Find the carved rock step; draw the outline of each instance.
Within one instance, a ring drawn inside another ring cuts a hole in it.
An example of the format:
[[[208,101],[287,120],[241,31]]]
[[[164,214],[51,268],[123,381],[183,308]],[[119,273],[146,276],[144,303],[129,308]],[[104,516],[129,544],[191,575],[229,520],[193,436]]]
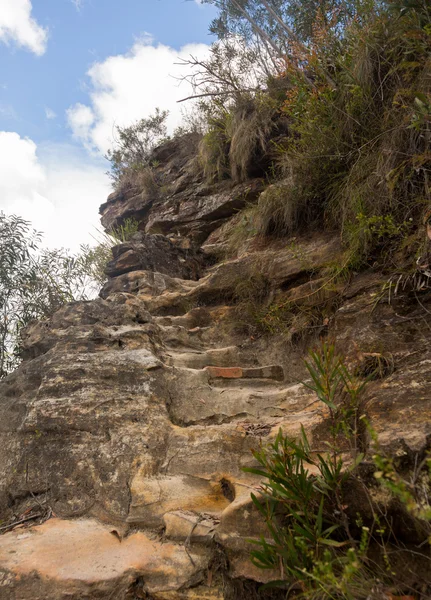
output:
[[[230,313],[235,310],[234,306],[222,304],[221,305],[201,306],[189,309],[187,312],[176,313],[173,306],[173,311],[162,314],[157,309],[153,310],[149,307],[154,322],[161,326],[180,326],[190,330],[197,328],[210,328],[213,332],[216,330],[218,322],[229,317]]]
[[[267,366],[251,368],[233,367],[207,366],[206,369],[210,376],[210,380],[217,379],[225,379],[229,380],[234,379],[266,379],[280,382],[284,380],[284,372],[282,367],[277,365],[270,366]]]
[[[175,592],[193,580],[198,582],[201,570],[207,567],[209,559],[209,551],[194,544],[187,553],[183,546],[151,539],[142,532],[135,533],[123,539],[114,528],[89,519],[69,521],[54,518],[41,525],[25,530],[17,530],[0,537],[0,562],[3,574],[0,584],[0,597],[4,600],[22,599],[49,600],[92,598],[107,598],[124,599],[139,577],[145,581],[146,590],[154,598],[182,598]]]
[[[155,319],[153,320],[158,324],[160,338],[168,349],[176,350],[182,348],[185,352],[187,349],[194,350],[206,350],[210,344],[205,340],[206,334],[210,333],[212,329],[211,327],[195,327],[191,329],[178,325],[164,325],[159,321]]]
[[[213,368],[220,368],[238,361],[239,349],[235,346],[228,346],[230,347],[211,349],[204,352],[195,351],[193,352],[178,352],[170,351],[165,362],[169,365],[194,369]]]
[[[271,379],[247,379],[243,378],[225,379],[219,378],[211,379],[209,368],[198,370],[173,368],[171,373],[171,377],[168,409],[171,420],[174,424],[184,427],[189,427],[193,425],[218,425],[246,419],[253,421],[302,413],[309,406],[313,407],[315,403],[315,398],[312,393],[298,384],[282,386],[279,381]],[[243,374],[244,368],[230,373],[237,376]]]

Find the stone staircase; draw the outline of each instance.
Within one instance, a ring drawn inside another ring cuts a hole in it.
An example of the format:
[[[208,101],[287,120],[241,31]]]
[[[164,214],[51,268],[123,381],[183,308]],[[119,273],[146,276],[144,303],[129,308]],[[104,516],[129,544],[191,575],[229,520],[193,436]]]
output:
[[[60,517],[54,504],[51,518],[41,525],[19,526],[0,538],[0,572],[4,573],[0,588],[0,599],[44,600],[110,598],[117,600],[146,597],[157,600],[224,598],[224,584],[219,575],[213,579],[211,567],[215,544],[221,544],[228,557],[231,577],[263,579],[248,560],[249,545],[246,539],[266,532],[249,495],[258,488],[259,480],[242,469],[255,463],[252,452],[261,439],[269,439],[281,426],[296,434],[305,419],[311,423],[320,417],[313,398],[299,384],[286,384],[282,365],[259,363],[238,344],[232,345],[209,318],[196,325],[203,307],[178,314],[181,296],[190,294],[189,281],[175,280],[176,291],[148,296],[148,285],[144,294],[117,291],[100,302],[109,312],[120,303],[128,317],[110,316],[100,322],[82,312],[56,326],[50,338],[53,348],[36,359],[51,365],[37,390],[37,397],[44,400],[37,410],[54,411],[47,418],[66,433],[93,411],[93,424],[114,418],[116,426],[107,424],[109,434],[105,444],[79,457],[84,462],[96,452],[99,460],[108,460],[113,437],[121,442],[115,452],[134,445],[141,434],[140,445],[119,463],[130,472],[127,483],[129,500],[123,517],[115,516],[115,500],[108,499],[109,512],[91,509],[76,512],[80,518]],[[134,397],[150,417],[149,426],[140,428],[137,409],[126,408],[122,419],[136,421],[130,428],[116,416],[118,403],[127,406],[117,393],[134,403]],[[48,331],[35,328],[30,346],[41,348]],[[64,414],[54,409],[55,402],[65,404]],[[119,470],[103,477],[122,479]],[[144,312],[156,305],[155,317]],[[223,312],[227,307],[212,306],[210,310]],[[101,480],[99,493],[109,493]],[[79,405],[85,396],[85,415]],[[64,356],[56,367],[56,359],[64,350]],[[153,404],[157,405],[156,416],[152,418]],[[45,427],[55,430],[54,424]]]
[[[234,267],[221,262],[195,281],[147,271],[133,271],[116,276],[104,289],[103,299],[65,306],[47,321],[30,325],[23,343],[26,360],[16,372],[0,383],[0,508],[3,520],[0,538],[0,600],[215,600],[245,598],[236,592],[235,582],[245,582],[258,599],[260,582],[278,576],[254,568],[249,559],[250,539],[265,534],[265,527],[249,496],[259,490],[259,478],[243,471],[256,463],[251,451],[274,437],[279,429],[295,437],[303,426],[311,437],[325,415],[314,395],[299,382],[302,353],[282,339],[256,340],[223,326],[234,308],[222,298],[229,297],[225,274]],[[416,450],[424,447],[431,419],[425,400],[430,394],[426,337],[418,347],[403,321],[410,325],[418,315],[403,317],[387,303],[375,307],[375,295],[381,288],[381,278],[362,279],[339,308],[331,326],[348,350],[358,343],[386,343],[401,365],[388,379],[375,383],[365,409],[383,444]],[[306,241],[305,248],[311,247],[313,260],[328,260],[319,242]],[[294,270],[286,255],[281,261],[290,277]],[[276,276],[282,281],[279,251]],[[295,257],[296,276],[304,268]]]
[[[131,216],[139,221],[141,230],[129,241],[116,247],[108,268],[110,277],[97,300],[66,305],[49,319],[29,325],[22,342],[24,363],[0,384],[0,600],[264,600],[259,583],[280,576],[252,567],[248,539],[265,534],[265,527],[249,496],[259,489],[259,478],[242,470],[256,464],[251,450],[272,439],[281,427],[286,435],[297,436],[302,425],[312,439],[324,415],[314,395],[302,385],[304,349],[282,335],[268,341],[230,332],[224,325],[235,309],[232,305],[238,278],[244,283],[263,276],[269,297],[313,312],[322,300],[332,301],[331,308],[309,332],[327,331],[347,356],[367,348],[392,354],[395,371],[381,381],[373,382],[363,407],[383,449],[400,458],[428,449],[431,432],[431,374],[429,352],[431,297],[377,303],[388,275],[371,269],[337,285],[327,268],[346,261],[339,235],[319,230],[298,237],[244,241],[237,258],[221,260],[242,209],[257,201],[266,183],[258,178],[238,185],[226,180],[210,186],[195,173],[196,143],[191,134],[171,140],[154,151],[154,167],[165,191],[153,197],[138,189],[115,192],[101,208],[102,224],[109,231]]]

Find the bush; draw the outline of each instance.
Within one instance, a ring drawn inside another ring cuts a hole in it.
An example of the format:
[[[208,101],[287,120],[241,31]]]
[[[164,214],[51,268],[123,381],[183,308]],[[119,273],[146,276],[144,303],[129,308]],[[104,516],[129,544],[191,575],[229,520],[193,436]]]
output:
[[[305,222],[310,223],[311,219],[304,214],[304,205],[301,201],[300,194],[296,193],[294,185],[291,176],[269,186],[260,196],[255,217],[256,228],[261,235],[268,236],[274,235],[281,236],[287,236],[301,229],[301,225]]]
[[[86,300],[97,292],[97,278],[95,274],[95,257],[84,248],[79,254],[74,255],[63,249],[40,249],[41,235],[32,229],[29,223],[17,216],[0,213],[0,310],[2,317],[0,321],[0,378],[4,377],[19,364],[20,331],[32,320],[49,316],[65,303],[77,300]]]
[[[316,226],[340,231],[351,256],[346,268],[357,268],[382,255],[392,255],[419,223],[431,200],[429,181],[431,170],[430,144],[431,134],[431,16],[425,0],[376,1],[325,3],[325,10],[313,3],[277,2],[239,4],[227,0],[220,3],[223,19],[219,18],[213,27],[223,36],[237,34],[243,27],[250,35],[253,28],[270,46],[273,41],[278,49],[285,42],[289,49],[280,60],[285,67],[267,79],[267,89],[228,96],[208,104],[209,128],[201,146],[201,157],[206,175],[212,179],[230,177],[239,181],[249,176],[263,173],[281,179],[262,194],[253,221],[259,235],[284,236]],[[270,71],[271,55],[270,51],[266,56]],[[283,30],[287,39],[278,38]]]
[[[282,235],[312,224],[317,220],[335,229],[339,228],[357,263],[373,251],[373,244],[368,243],[370,228],[362,227],[366,220],[390,219],[403,238],[402,223],[418,223],[425,207],[431,200],[428,184],[431,162],[429,147],[431,128],[430,98],[431,18],[424,2],[409,2],[401,13],[394,5],[376,5],[366,20],[354,21],[345,29],[337,45],[331,47],[329,56],[325,45],[326,35],[315,43],[315,60],[308,63],[314,79],[313,86],[296,74],[296,84],[288,92],[283,111],[290,120],[291,137],[279,158],[281,168],[287,178],[280,190],[273,190],[261,201],[260,233]],[[320,70],[323,58],[332,66],[328,69],[333,83],[327,81]],[[381,227],[381,237],[394,237],[394,230]]]
[[[402,573],[395,573],[388,550],[394,544],[394,556],[399,548],[409,553],[402,541],[394,536],[387,504],[381,507],[374,501],[369,488],[376,484],[400,502],[398,510],[412,518],[412,531],[416,531],[417,541],[411,556],[428,558],[427,543],[430,539],[431,510],[426,490],[431,483],[430,457],[413,460],[414,478],[409,483],[399,474],[392,459],[385,456],[379,449],[377,437],[368,425],[368,432],[374,443],[374,482],[364,479],[359,468],[364,456],[359,450],[364,439],[365,421],[362,414],[361,398],[366,382],[353,375],[330,343],[324,342],[320,348],[310,352],[306,365],[310,378],[307,385],[328,408],[331,437],[327,452],[313,450],[303,428],[298,440],[289,439],[280,431],[273,442],[253,452],[260,467],[244,469],[263,478],[259,496],[252,493],[252,500],[265,520],[269,535],[251,543],[258,547],[250,553],[253,563],[260,568],[276,571],[279,577],[266,586],[298,591],[301,598],[317,600],[335,599],[344,600],[379,599],[410,592]],[[356,490],[364,505],[352,503],[352,490]],[[348,447],[351,453],[350,460],[346,459]],[[422,589],[424,599],[430,591]],[[428,487],[423,481],[428,478]]]
[[[126,188],[139,184],[139,180],[143,178],[144,182],[148,183],[151,165],[149,164],[151,152],[157,144],[166,139],[167,133],[166,120],[169,112],[156,109],[155,113],[147,118],[142,119],[129,126],[124,127],[118,126],[115,129],[117,137],[113,149],[108,150],[106,157],[111,163],[111,176],[115,189]]]
[[[277,570],[281,578],[268,586],[300,590],[303,598],[343,598],[356,600],[368,598],[374,584],[364,562],[368,539],[367,529],[363,528],[363,536],[358,549],[351,543],[340,519],[334,520],[334,512],[339,512],[340,492],[350,475],[349,470],[344,469],[342,458],[319,455],[315,457],[304,431],[298,441],[287,439],[280,431],[274,443],[254,453],[262,468],[246,470],[265,478],[259,498],[252,494],[253,502],[265,519],[271,542],[262,537],[256,544],[260,547],[251,553],[252,562],[260,568]]]
[[[220,106],[216,113],[208,118],[208,130],[204,135],[199,145],[199,163],[203,171],[205,178],[210,182],[221,180],[229,177],[230,169],[228,158],[229,152],[229,142],[227,132],[227,122],[231,115],[227,110]]]

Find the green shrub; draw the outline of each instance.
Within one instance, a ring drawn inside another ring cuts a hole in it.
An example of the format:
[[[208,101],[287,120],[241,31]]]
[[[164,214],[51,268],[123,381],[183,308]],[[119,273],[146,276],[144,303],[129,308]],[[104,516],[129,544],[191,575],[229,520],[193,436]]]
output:
[[[366,570],[360,560],[362,552],[366,549],[366,540],[360,552],[353,548],[340,523],[334,521],[333,513],[337,506],[336,499],[349,476],[349,470],[344,470],[342,458],[314,454],[303,430],[299,441],[289,440],[280,432],[272,444],[255,452],[254,456],[262,467],[245,469],[264,478],[260,498],[253,494],[252,498],[255,505],[264,518],[271,538],[271,543],[262,537],[257,544],[260,548],[252,551],[252,561],[258,567],[278,570],[281,579],[271,585],[289,588],[294,583],[311,597],[312,591],[328,594],[320,597],[331,597],[333,593],[349,591],[348,598],[357,598],[366,596],[354,596],[350,591],[361,573],[362,579]]]
[[[310,219],[303,214],[304,205],[301,201],[300,194],[297,194],[294,186],[292,174],[291,176],[271,185],[260,195],[255,216],[255,223],[258,232],[265,236],[270,236],[275,234],[279,236],[287,236],[299,230],[304,222],[309,223]]]
[[[166,120],[169,112],[156,109],[154,114],[125,127],[115,126],[116,137],[113,148],[108,151],[106,157],[111,163],[111,170],[109,174],[113,181],[115,189],[124,189],[132,186],[143,177],[148,179],[148,169],[151,152],[155,146],[166,138],[167,134]]]
[[[319,222],[326,227],[339,230],[358,264],[386,244],[386,239],[401,240],[406,233],[405,224],[418,224],[422,214],[431,201],[428,181],[431,170],[429,143],[431,132],[430,104],[431,18],[425,2],[407,2],[405,11],[390,4],[377,4],[366,19],[353,21],[343,32],[343,37],[328,50],[324,40],[314,46],[315,59],[309,61],[309,72],[314,74],[313,86],[296,72],[292,76],[295,84],[288,90],[283,110],[290,122],[290,136],[280,150],[279,163],[285,180],[262,195],[257,220],[260,233],[282,236]],[[331,82],[321,73],[324,60],[329,67]],[[378,219],[383,225],[377,233],[376,226]],[[394,227],[384,227],[389,219]]]
[[[94,254],[88,251],[88,247],[82,248],[80,253],[72,254],[64,249],[45,249],[41,247],[42,236],[31,228],[31,224],[17,216],[0,213],[0,313],[4,316],[0,320],[0,380],[17,367],[20,361],[20,337],[22,329],[32,320],[50,316],[65,303],[80,300],[87,300],[98,292],[97,260]]]
[[[134,218],[126,218],[121,224],[113,228],[107,232],[107,235],[111,237],[115,242],[119,243],[123,243],[128,241],[138,232],[139,228],[139,222]]]
[[[252,174],[256,167],[255,162],[270,152],[271,135],[274,129],[274,119],[277,107],[268,95],[257,94],[253,97],[244,98],[237,102],[232,112],[232,118],[228,121],[227,134],[230,142],[229,159],[231,177],[236,181],[243,181]]]
[[[278,587],[310,600],[366,600],[372,598],[385,598],[386,593],[402,594],[409,591],[401,573],[394,572],[388,547],[395,545],[394,553],[405,548],[401,540],[394,538],[386,505],[380,508],[374,501],[360,470],[364,455],[358,451],[365,423],[362,413],[361,398],[366,382],[353,375],[331,343],[324,342],[319,349],[310,351],[306,366],[311,379],[306,385],[328,409],[332,436],[326,452],[313,450],[303,428],[298,440],[288,438],[280,431],[273,442],[260,448],[253,453],[260,467],[244,469],[263,478],[259,495],[252,494],[253,503],[264,518],[268,533],[259,540],[249,540],[256,547],[251,553],[251,561],[260,568],[274,571],[275,580],[263,587]],[[394,460],[379,452],[377,436],[368,425],[368,433],[374,441],[374,485],[385,489],[400,502],[399,509],[413,518],[412,527],[416,531],[418,542],[411,554],[425,559],[428,555],[426,544],[431,532],[429,523],[431,516],[428,494],[431,483],[431,462],[427,456],[414,464],[413,478],[408,483],[397,471]],[[360,490],[365,503],[363,516],[360,504],[352,506],[352,493],[347,500],[349,489]],[[347,460],[346,447],[350,448],[351,458]],[[429,481],[424,489],[424,477]]]
[[[204,135],[199,145],[199,163],[202,168],[205,178],[211,182],[224,179],[229,176],[230,171],[228,159],[229,149],[229,144],[227,130],[227,122],[230,116],[228,111],[222,107],[218,107],[217,114],[210,117],[208,121],[208,130]]]

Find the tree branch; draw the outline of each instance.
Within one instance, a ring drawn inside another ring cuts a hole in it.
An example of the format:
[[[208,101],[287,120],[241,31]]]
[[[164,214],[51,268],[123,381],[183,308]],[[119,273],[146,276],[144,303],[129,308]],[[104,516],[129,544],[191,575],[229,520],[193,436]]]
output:
[[[188,100],[200,98],[205,97],[212,97],[224,95],[232,95],[241,92],[254,92],[259,91],[259,88],[252,88],[250,89],[246,89],[226,91],[214,92],[210,92],[194,95],[189,96],[185,98],[178,100],[177,103],[181,103]]]

